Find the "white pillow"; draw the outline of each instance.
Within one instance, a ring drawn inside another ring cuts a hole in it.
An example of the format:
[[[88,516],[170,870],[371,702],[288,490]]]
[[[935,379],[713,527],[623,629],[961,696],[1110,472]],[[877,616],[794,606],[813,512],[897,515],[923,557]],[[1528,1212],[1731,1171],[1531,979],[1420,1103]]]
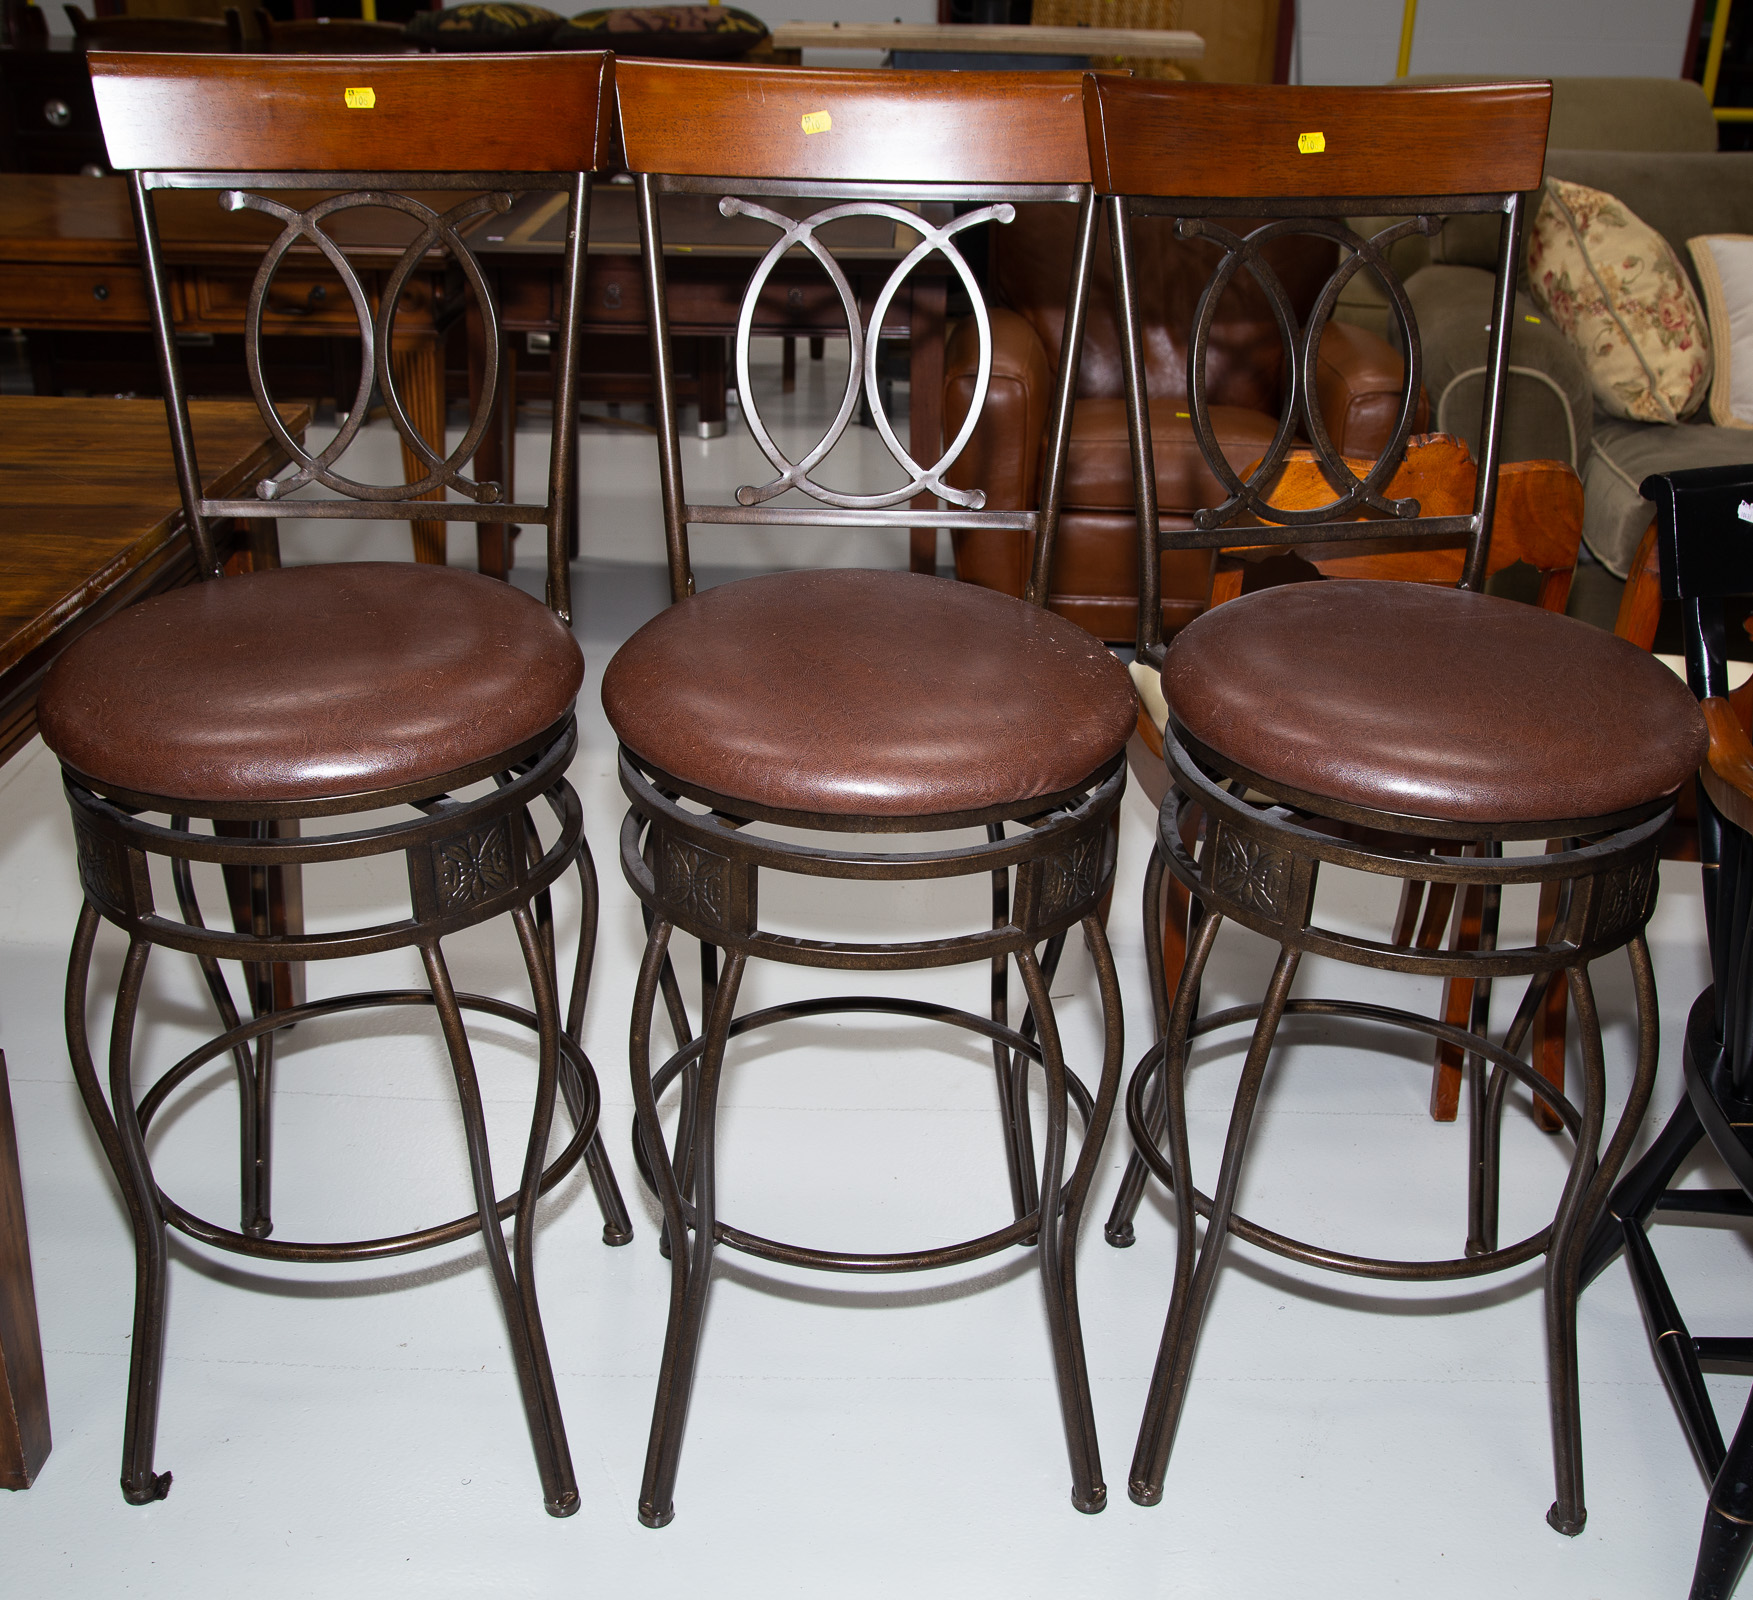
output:
[[[1716,367],[1709,397],[1710,419],[1719,426],[1753,428],[1753,236],[1743,235],[1696,236],[1687,241],[1703,291]]]

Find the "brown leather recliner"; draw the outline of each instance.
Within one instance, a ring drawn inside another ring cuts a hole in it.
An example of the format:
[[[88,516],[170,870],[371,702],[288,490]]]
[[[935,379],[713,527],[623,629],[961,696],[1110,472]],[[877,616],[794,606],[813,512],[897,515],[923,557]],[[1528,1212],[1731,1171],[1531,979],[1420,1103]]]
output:
[[[1136,637],[1137,539],[1110,251],[1104,238],[1097,246],[1049,605],[1110,643]],[[946,477],[959,487],[983,487],[993,508],[1035,507],[1052,373],[1058,358],[1075,224],[1063,206],[1020,206],[1014,223],[990,228],[993,365],[986,411],[966,450]],[[1175,238],[1171,219],[1141,219],[1135,226],[1159,507],[1166,526],[1190,527],[1192,512],[1226,497],[1197,450],[1185,398],[1187,344],[1199,295],[1218,259],[1215,245]],[[1245,271],[1227,288],[1213,329],[1207,382],[1214,429],[1230,463],[1239,473],[1265,453],[1283,412],[1286,359],[1271,304]],[[1374,458],[1388,442],[1402,388],[1402,358],[1378,336],[1353,326],[1331,323],[1322,341],[1316,388],[1319,411],[1335,445],[1345,456]],[[957,577],[1021,596],[1032,555],[1031,536],[999,529],[954,533]],[[1300,235],[1273,242],[1265,250],[1301,325],[1337,263],[1337,245]],[[1164,630],[1173,631],[1200,613],[1209,597],[1213,557],[1207,552],[1166,550],[1161,557]],[[946,349],[945,438],[953,438],[968,413],[977,371],[978,329],[968,320],[953,330]],[[1240,218],[1231,225],[1244,234],[1258,224]]]

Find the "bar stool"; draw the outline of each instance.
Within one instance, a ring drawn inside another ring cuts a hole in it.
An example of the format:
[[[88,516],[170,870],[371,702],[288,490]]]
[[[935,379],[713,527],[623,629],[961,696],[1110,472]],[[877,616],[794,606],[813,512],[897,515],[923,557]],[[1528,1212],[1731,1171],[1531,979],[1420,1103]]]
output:
[[[1076,1507],[1093,1513],[1105,1503],[1077,1306],[1074,1245],[1119,1078],[1122,1030],[1116,975],[1098,913],[1114,875],[1113,828],[1136,705],[1125,670],[1092,636],[1044,610],[1094,224],[1077,75],[769,70],[639,62],[617,68],[623,147],[636,178],[651,325],[672,605],[631,637],[609,665],[602,690],[631,807],[622,835],[622,870],[647,911],[650,931],[633,1005],[631,1044],[638,1157],[662,1204],[672,1267],[670,1315],[638,1515],[650,1527],[668,1523],[715,1247],[829,1271],[884,1273],[956,1265],[1037,1240]],[[729,1040],[754,1027],[847,1011],[928,1018],[992,1040],[1014,1218],[962,1244],[887,1254],[808,1248],[759,1236],[719,1218],[715,1193],[716,1114]],[[1024,202],[1078,207],[1080,245],[1052,410],[1042,511],[985,511],[985,494],[944,482],[984,403],[991,367],[988,311],[958,243],[969,228],[1007,223]],[[720,506],[684,496],[675,420],[659,199],[670,194],[712,194],[725,217],[753,219],[770,242],[742,294],[735,358],[746,423],[774,473]],[[1025,601],[919,573],[838,570],[759,576],[697,592],[687,533],[691,526],[1015,527],[1034,537],[1034,572]],[[881,409],[877,342],[911,270],[933,251],[943,256],[970,297],[983,351],[971,419],[935,463],[914,462]],[[808,250],[845,306],[851,351],[847,386],[824,438],[794,459],[762,421],[749,373],[751,333],[785,326],[768,275],[791,249]],[[803,938],[769,931],[761,920],[764,873],[855,883],[991,875],[995,909],[991,931],[894,943]],[[736,1015],[746,964],[757,959],[832,970],[895,971],[989,961],[994,971],[992,1017],[895,997],[809,999]],[[1093,1096],[1066,1066],[1047,988],[1065,933],[1077,927],[1093,957],[1105,1026],[1101,1077]],[[854,417],[861,391],[906,482],[882,493],[837,492],[814,474]],[[701,943],[706,1022],[695,1038],[669,960],[677,929]],[[865,309],[835,251],[872,246],[906,252]],[[1030,1064],[1041,1066],[1049,1105],[1038,1169],[1027,1103]],[[899,835],[971,830],[978,842],[921,850],[882,848]],[[652,1013],[662,993],[677,1050],[652,1070]],[[1029,1003],[1021,1027],[1009,1024],[1001,980],[1014,960]],[[680,1123],[667,1148],[656,1101],[680,1077]],[[773,826],[855,837],[855,842],[796,843]],[[1074,1167],[1066,1175],[1069,1108],[1085,1126]],[[780,503],[785,490],[802,490],[815,504]]]
[[[1748,559],[1742,510],[1753,498],[1753,464],[1655,475],[1642,482],[1641,493],[1656,505],[1656,543],[1663,595],[1681,603],[1689,684],[1701,700],[1710,734],[1709,759],[1699,768],[1699,840],[1711,983],[1692,1003],[1683,1037],[1682,1064],[1685,1092],[1651,1149],[1618,1182],[1590,1237],[1581,1273],[1586,1288],[1622,1247],[1656,1363],[1709,1491],[1690,1594],[1692,1600],[1729,1600],[1753,1554],[1753,1401],[1747,1406],[1727,1447],[1700,1363],[1753,1360],[1753,1337],[1691,1335],[1646,1231],[1659,1214],[1753,1218],[1753,875],[1753,749],[1728,698],[1723,601],[1753,593],[1753,562]],[[1738,1185],[1725,1190],[1667,1186],[1700,1143],[1716,1154]]]
[[[1669,672],[1623,641],[1565,617],[1481,594],[1497,488],[1498,431],[1524,191],[1539,184],[1551,92],[1546,84],[1334,90],[1089,81],[1086,89],[1093,179],[1107,209],[1120,296],[1144,587],[1138,655],[1161,666],[1169,792],[1145,888],[1145,921],[1153,978],[1160,970],[1159,897],[1165,868],[1195,897],[1201,913],[1172,1007],[1157,981],[1157,1041],[1128,1084],[1127,1110],[1136,1148],[1109,1235],[1124,1242],[1147,1169],[1174,1190],[1177,1250],[1172,1297],[1129,1478],[1134,1501],[1158,1504],[1203,1318],[1228,1234],[1298,1262],[1373,1279],[1431,1282],[1472,1278],[1543,1256],[1557,1496],[1547,1521],[1569,1535],[1584,1525],[1575,1323],[1582,1246],[1646,1109],[1656,1058],[1656,1000],[1642,931],[1656,896],[1656,846],[1676,789],[1703,756],[1705,737],[1695,704]],[[1384,1260],[1295,1239],[1234,1210],[1253,1117],[1281,1021],[1288,1016],[1350,1017],[1414,1030],[1464,1049],[1471,1078],[1469,1219],[1463,1253],[1443,1260]],[[1217,262],[1193,317],[1189,388],[1192,429],[1227,498],[1171,539],[1189,546],[1466,547],[1459,588],[1337,580],[1266,589],[1207,612],[1162,646],[1153,584],[1159,535],[1138,341],[1131,219],[1138,214],[1174,215],[1181,236],[1211,241]],[[1501,215],[1499,263],[1477,481],[1471,514],[1421,517],[1418,502],[1384,497],[1405,453],[1421,375],[1417,323],[1383,253],[1394,240],[1460,212]],[[1487,891],[1556,884],[1559,903],[1548,934],[1519,947],[1448,951],[1409,949],[1325,925],[1315,905],[1323,865]],[[1320,336],[1344,285],[1360,270],[1375,272],[1395,312],[1407,372],[1391,448],[1359,478],[1332,449],[1313,401]],[[1204,382],[1213,310],[1227,283],[1248,270],[1272,299],[1294,381],[1273,447],[1245,481],[1224,460],[1211,431]],[[1395,1007],[1290,994],[1305,952],[1386,971],[1477,980],[1522,976],[1529,986],[1502,1041]],[[1498,1242],[1498,1151],[1504,1099],[1515,1081],[1556,1108],[1576,1147],[1552,1224],[1513,1244]],[[1242,1023],[1253,1024],[1218,1174],[1209,1195],[1194,1186],[1188,1147],[1185,1078],[1191,1039]],[[1625,1111],[1603,1152],[1604,1063],[1588,964],[1623,946],[1630,956],[1639,1020],[1637,1064]],[[1234,920],[1279,946],[1265,1000],[1200,1016],[1200,979],[1223,923]],[[1521,1055],[1551,975],[1562,970],[1580,1023],[1582,1106],[1548,1086]],[[1260,247],[1287,232],[1333,239],[1340,262],[1304,328],[1290,314]],[[1329,504],[1300,510],[1275,505],[1271,494],[1300,428],[1333,490]],[[1366,240],[1343,221],[1354,214],[1403,217]],[[1557,839],[1534,854],[1503,847]],[[1268,219],[1240,234],[1233,217]]]
[[[38,706],[43,737],[62,762],[85,895],[67,976],[67,1031],[75,1077],[132,1215],[138,1272],[121,1486],[131,1504],[164,1498],[172,1479],[152,1462],[166,1325],[167,1225],[206,1245],[264,1261],[373,1261],[481,1234],[503,1309],[548,1511],[568,1516],[579,1502],[535,1293],[532,1252],[537,1197],[585,1159],[614,1244],[631,1230],[597,1131],[599,1090],[579,1040],[595,930],[596,892],[578,799],[564,777],[577,743],[573,706],[584,664],[570,629],[566,534],[574,503],[576,443],[570,389],[592,169],[602,157],[611,65],[605,56],[324,59],[95,55],[91,66],[111,163],[130,176],[196,578],[206,580],[127,609],[77,640],[51,669]],[[388,1238],[316,1243],[274,1238],[269,1195],[275,1036],[315,1018],[380,1007],[434,1010],[455,1078],[477,1204],[472,1214]],[[463,475],[493,407],[489,392],[456,450],[441,458],[408,423],[389,362],[401,290],[432,250],[446,253],[498,339],[493,300],[462,233],[528,190],[568,196],[567,294],[547,496],[543,504],[501,505],[498,487]],[[153,195],[166,187],[201,190],[279,224],[251,289],[245,351],[260,413],[293,469],[236,500],[204,498],[193,446]],[[361,385],[348,422],[314,455],[289,433],[264,384],[259,356],[265,305],[279,269],[326,260],[351,295],[363,344]],[[547,607],[506,584],[442,567],[365,563],[280,569],[273,528],[278,517],[405,519],[541,522],[548,532]],[[148,1126],[179,1088],[221,1061],[236,1073],[240,1105],[241,1222],[234,1229],[195,1215],[158,1187],[145,1142]],[[488,1015],[536,1034],[536,1083],[525,1162],[515,1192],[497,1196],[465,1015]],[[148,959],[160,947],[197,957],[224,1029],[135,1095],[132,1035]],[[402,857],[410,910],[386,922],[307,934],[295,914],[300,866],[365,861]],[[441,947],[447,936],[503,914],[512,918],[531,986],[533,1009],[455,989]],[[299,964],[401,949],[418,950],[428,986],[295,1004]],[[349,478],[342,463],[375,397],[429,469],[419,481],[382,486]],[[100,921],[129,936],[111,1031],[107,1100],[87,1043],[87,985]],[[561,1018],[550,886],[576,870],[585,906],[567,1013]],[[337,244],[336,229],[367,208],[406,218],[406,247],[362,267]],[[194,881],[196,863],[219,863],[244,903],[235,933],[205,926]],[[223,519],[249,519],[256,571],[221,578]],[[241,1021],[220,961],[243,961],[254,1015]],[[546,1160],[557,1087],[575,1127],[560,1155]],[[151,860],[168,863],[177,909],[157,905]],[[350,827],[344,819],[387,809],[401,815]],[[508,1249],[500,1221],[515,1214],[515,1244]],[[313,484],[333,498],[290,498]],[[435,488],[461,498],[418,502]]]

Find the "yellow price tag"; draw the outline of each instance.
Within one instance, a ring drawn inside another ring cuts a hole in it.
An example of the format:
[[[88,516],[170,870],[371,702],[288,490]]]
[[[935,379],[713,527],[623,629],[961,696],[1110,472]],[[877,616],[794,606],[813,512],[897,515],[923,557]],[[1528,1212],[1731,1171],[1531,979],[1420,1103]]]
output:
[[[344,91],[344,102],[349,109],[372,109],[375,105],[375,93],[372,87],[346,87]]]
[[[1324,133],[1319,131],[1299,133],[1297,144],[1300,154],[1324,153],[1326,146]]]
[[[826,110],[804,114],[801,118],[801,125],[803,133],[810,134],[831,131],[832,126],[831,115]]]

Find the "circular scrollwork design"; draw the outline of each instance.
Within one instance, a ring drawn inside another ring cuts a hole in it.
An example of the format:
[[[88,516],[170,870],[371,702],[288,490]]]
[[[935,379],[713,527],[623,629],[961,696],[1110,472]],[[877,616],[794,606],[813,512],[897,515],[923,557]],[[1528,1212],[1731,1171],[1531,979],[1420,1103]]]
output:
[[[1371,511],[1400,521],[1419,515],[1417,500],[1389,500],[1384,493],[1402,461],[1414,418],[1422,377],[1422,353],[1412,305],[1385,256],[1389,246],[1412,233],[1434,234],[1441,223],[1436,217],[1415,215],[1366,238],[1336,218],[1278,219],[1241,237],[1208,218],[1181,218],[1176,225],[1181,238],[1207,238],[1224,252],[1197,305],[1188,359],[1189,416],[1202,456],[1229,496],[1221,505],[1196,511],[1194,524],[1202,530],[1219,529],[1245,514],[1285,527],[1341,521]],[[1385,293],[1402,337],[1406,374],[1397,417],[1388,445],[1361,479],[1333,445],[1318,403],[1317,378],[1321,342],[1344,287],[1365,267],[1372,271]],[[1226,459],[1212,424],[1205,377],[1210,337],[1221,297],[1244,267],[1254,279],[1272,310],[1292,371],[1274,439],[1255,469],[1245,481]],[[1284,285],[1263,252],[1278,238],[1302,234],[1333,239],[1344,254],[1301,329]],[[1263,489],[1275,481],[1295,441],[1299,424],[1336,499],[1319,508],[1295,509],[1274,507]]]
[[[234,190],[220,196],[227,210],[256,210],[281,221],[284,229],[265,253],[251,288],[245,327],[245,357],[252,388],[265,422],[294,467],[288,475],[256,484],[259,499],[279,500],[314,482],[352,499],[399,502],[418,499],[436,490],[453,489],[476,503],[495,504],[502,494],[499,484],[474,482],[460,470],[473,457],[491,417],[497,386],[497,361],[488,361],[482,394],[461,442],[445,457],[436,452],[409,420],[390,365],[398,303],[408,280],[434,248],[440,246],[457,262],[491,330],[497,328],[497,316],[486,277],[460,235],[460,227],[490,213],[510,210],[511,195],[491,192],[469,197],[442,214],[411,196],[392,192],[358,191],[331,196],[302,211],[260,194]],[[361,339],[360,380],[347,419],[321,452],[312,455],[284,428],[268,390],[261,360],[262,325],[271,285],[288,252],[302,241],[318,249],[341,280],[352,303]],[[376,313],[351,261],[320,224],[339,212],[369,207],[395,210],[421,225],[388,274]],[[417,482],[387,485],[362,483],[333,470],[364,427],[374,387],[407,450],[430,470]]]
[[[764,485],[739,487],[736,498],[743,506],[757,506],[795,487],[828,505],[849,509],[883,509],[900,505],[923,493],[935,494],[955,506],[978,510],[985,506],[985,491],[948,486],[942,478],[967,446],[982,411],[990,381],[992,354],[990,321],[981,290],[953,240],[956,234],[989,221],[1010,223],[1015,209],[1007,202],[978,208],[939,226],[911,210],[883,201],[854,201],[828,207],[799,220],[738,197],[725,196],[718,205],[723,216],[748,216],[776,226],[781,232],[754,271],[742,299],[736,333],[737,376],[744,416],[755,440],[779,476]],[[978,365],[971,405],[960,431],[932,466],[922,467],[899,441],[882,406],[877,368],[878,334],[892,302],[916,266],[932,253],[939,253],[954,268],[970,296],[978,334]],[[760,297],[774,268],[790,249],[801,246],[820,264],[841,299],[851,343],[847,382],[838,410],[822,437],[795,463],[772,438],[754,401],[749,368],[753,321]],[[855,295],[842,267],[816,234],[826,224],[848,217],[877,217],[891,220],[919,235],[919,240],[895,266],[875,300],[868,324],[861,318]],[[856,411],[861,387],[883,443],[908,477],[906,485],[874,494],[849,494],[820,485],[810,475],[839,442]]]

